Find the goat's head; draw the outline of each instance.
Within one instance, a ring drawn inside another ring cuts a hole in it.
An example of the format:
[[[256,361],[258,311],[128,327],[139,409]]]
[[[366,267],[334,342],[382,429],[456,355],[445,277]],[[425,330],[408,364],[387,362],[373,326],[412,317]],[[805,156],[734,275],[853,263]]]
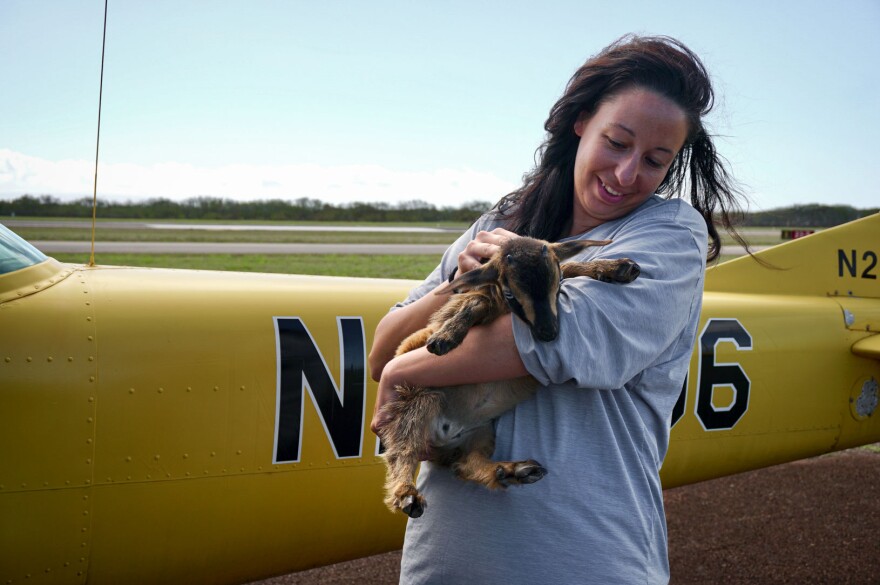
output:
[[[541,341],[553,341],[558,335],[559,330],[557,308],[557,300],[561,278],[560,262],[588,247],[607,245],[611,240],[577,240],[555,243],[526,237],[510,238],[485,265],[461,275],[450,284],[447,290],[461,292],[485,286],[495,286],[503,297],[509,309],[529,326],[535,338]]]

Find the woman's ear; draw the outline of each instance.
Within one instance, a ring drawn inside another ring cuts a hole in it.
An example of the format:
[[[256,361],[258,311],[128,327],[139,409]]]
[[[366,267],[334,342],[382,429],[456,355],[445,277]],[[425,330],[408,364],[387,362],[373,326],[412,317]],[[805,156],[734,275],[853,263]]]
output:
[[[583,137],[584,128],[588,121],[588,118],[585,112],[582,112],[578,117],[574,125],[574,130],[575,134],[579,137]]]
[[[459,293],[468,291],[478,286],[497,280],[499,274],[496,265],[491,262],[462,274],[461,274],[441,289],[437,290],[435,294],[447,294],[452,292]]]

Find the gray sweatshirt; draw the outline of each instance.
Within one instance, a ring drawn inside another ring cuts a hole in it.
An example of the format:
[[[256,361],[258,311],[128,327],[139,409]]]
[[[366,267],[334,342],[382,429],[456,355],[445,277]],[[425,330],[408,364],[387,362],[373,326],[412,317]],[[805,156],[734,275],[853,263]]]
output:
[[[535,396],[498,419],[495,460],[537,459],[550,473],[535,484],[495,491],[456,479],[448,469],[423,463],[417,484],[429,502],[424,515],[407,523],[400,582],[406,584],[494,584],[539,583],[543,585],[667,583],[669,579],[665,518],[659,470],[667,450],[672,409],[680,393],[692,353],[701,307],[708,233],[703,219],[688,203],[654,197],[629,214],[576,237],[615,240],[607,247],[589,248],[573,260],[630,257],[641,266],[641,276],[629,285],[607,284],[583,277],[563,280],[559,299],[560,335],[553,343],[534,341],[527,326],[514,316],[513,329],[518,351],[528,371],[543,385]],[[439,266],[400,306],[413,301],[434,289],[456,267],[457,255],[480,229],[490,230],[501,224],[489,215],[480,219],[447,250]]]

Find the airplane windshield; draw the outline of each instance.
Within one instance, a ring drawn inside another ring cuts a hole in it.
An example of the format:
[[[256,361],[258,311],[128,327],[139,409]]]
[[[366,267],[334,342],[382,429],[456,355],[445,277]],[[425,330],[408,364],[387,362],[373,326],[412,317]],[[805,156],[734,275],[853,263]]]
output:
[[[0,223],[0,274],[4,274],[16,271],[45,261],[47,257],[27,242]]]

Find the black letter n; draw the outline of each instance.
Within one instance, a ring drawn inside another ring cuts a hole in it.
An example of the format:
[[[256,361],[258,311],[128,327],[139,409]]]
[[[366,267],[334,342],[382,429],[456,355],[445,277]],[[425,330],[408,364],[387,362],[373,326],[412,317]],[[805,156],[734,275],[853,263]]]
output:
[[[299,461],[302,441],[302,427],[305,390],[309,391],[329,440],[337,458],[361,457],[366,385],[366,353],[362,319],[358,317],[338,317],[340,348],[340,393],[323,357],[308,330],[299,318],[275,317],[278,369],[275,441],[273,463],[290,463]]]

